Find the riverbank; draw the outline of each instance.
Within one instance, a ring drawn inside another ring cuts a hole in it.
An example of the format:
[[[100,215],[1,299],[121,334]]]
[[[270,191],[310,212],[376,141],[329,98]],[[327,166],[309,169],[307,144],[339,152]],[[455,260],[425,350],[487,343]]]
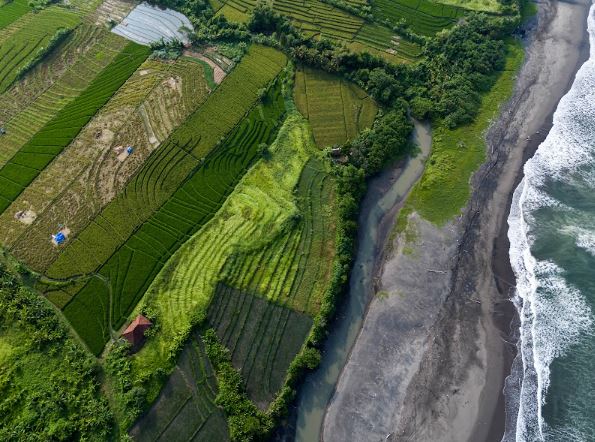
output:
[[[514,284],[509,262],[506,238],[506,222],[512,194],[526,160],[536,148],[547,132],[557,103],[568,89],[588,50],[586,27],[587,4],[547,2],[540,3],[537,21],[527,43],[525,64],[518,76],[513,97],[503,108],[500,117],[487,134],[488,160],[474,176],[472,196],[464,215],[439,229],[415,215],[410,216],[408,228],[393,245],[393,250],[384,261],[378,279],[378,295],[372,300],[362,328],[327,411],[323,429],[323,440],[415,440],[484,441],[500,440],[504,431],[504,380],[510,369],[515,347],[507,342],[515,309],[509,301],[509,290]]]

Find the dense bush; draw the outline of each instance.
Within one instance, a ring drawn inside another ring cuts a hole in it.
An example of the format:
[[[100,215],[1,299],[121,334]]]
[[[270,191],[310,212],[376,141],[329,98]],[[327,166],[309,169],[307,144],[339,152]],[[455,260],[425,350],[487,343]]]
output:
[[[101,441],[109,439],[112,427],[112,417],[106,401],[99,396],[96,362],[69,336],[66,328],[46,302],[25,288],[0,265],[0,337],[16,334],[20,338],[8,346],[17,346],[18,350],[0,365],[0,440],[94,440]],[[31,377],[43,377],[37,382],[31,382]]]

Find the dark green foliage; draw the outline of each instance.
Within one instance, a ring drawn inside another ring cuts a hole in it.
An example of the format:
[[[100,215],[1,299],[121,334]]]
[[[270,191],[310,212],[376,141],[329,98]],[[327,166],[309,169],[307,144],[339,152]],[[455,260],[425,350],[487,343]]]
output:
[[[274,32],[281,33],[286,33],[291,30],[291,25],[288,19],[277,12],[267,3],[262,2],[257,4],[250,17],[250,21],[248,23],[248,28],[251,32],[269,35]]]
[[[232,365],[229,350],[220,343],[214,330],[210,329],[204,333],[203,340],[206,348],[206,352],[214,368],[217,378],[219,390],[215,401],[217,405],[221,406],[227,416],[231,441],[245,442],[265,440],[273,428],[273,421],[268,415],[261,411],[250,401],[246,395],[241,375]]]
[[[82,93],[64,108],[51,120],[8,161],[0,170],[0,213],[4,211],[39,174],[78,134],[97,112],[126,81],[149,54],[149,49],[134,43],[129,43],[126,47],[93,81]]]
[[[357,167],[363,169],[366,175],[370,176],[380,172],[385,165],[392,160],[401,157],[409,153],[409,145],[408,141],[413,127],[409,120],[404,106],[400,106],[389,112],[384,115],[375,122],[373,129],[365,131],[349,144],[347,148],[350,154],[351,163]]]
[[[35,440],[80,440],[103,441],[109,438],[112,426],[112,417],[105,400],[99,398],[95,363],[71,337],[54,312],[45,301],[21,286],[19,282],[0,267],[0,339],[14,335],[14,342],[9,342],[18,349],[0,367],[0,440],[6,441]]]

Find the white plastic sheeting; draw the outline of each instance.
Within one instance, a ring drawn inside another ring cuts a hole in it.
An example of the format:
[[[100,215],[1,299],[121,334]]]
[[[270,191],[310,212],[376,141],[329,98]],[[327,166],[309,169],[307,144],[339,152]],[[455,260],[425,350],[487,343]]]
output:
[[[162,39],[165,41],[179,40],[187,44],[188,39],[184,31],[180,31],[182,27],[193,29],[191,22],[186,16],[176,11],[169,9],[162,9],[143,3],[132,10],[128,16],[118,25],[112,29],[112,32],[123,37],[143,45],[149,45]]]

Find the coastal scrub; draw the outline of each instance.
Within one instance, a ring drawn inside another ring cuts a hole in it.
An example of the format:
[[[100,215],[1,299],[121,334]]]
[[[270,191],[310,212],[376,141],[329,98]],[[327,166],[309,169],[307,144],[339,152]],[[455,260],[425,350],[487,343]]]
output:
[[[469,181],[472,175],[485,160],[485,134],[493,119],[498,114],[500,106],[512,95],[516,74],[522,64],[524,55],[520,42],[510,40],[507,45],[507,55],[505,69],[497,74],[498,77],[490,91],[483,95],[479,112],[473,123],[462,126],[452,130],[440,123],[434,128],[432,153],[423,176],[412,192],[407,205],[408,212],[414,209],[423,217],[435,224],[442,225],[460,213],[469,198],[471,192]]]

